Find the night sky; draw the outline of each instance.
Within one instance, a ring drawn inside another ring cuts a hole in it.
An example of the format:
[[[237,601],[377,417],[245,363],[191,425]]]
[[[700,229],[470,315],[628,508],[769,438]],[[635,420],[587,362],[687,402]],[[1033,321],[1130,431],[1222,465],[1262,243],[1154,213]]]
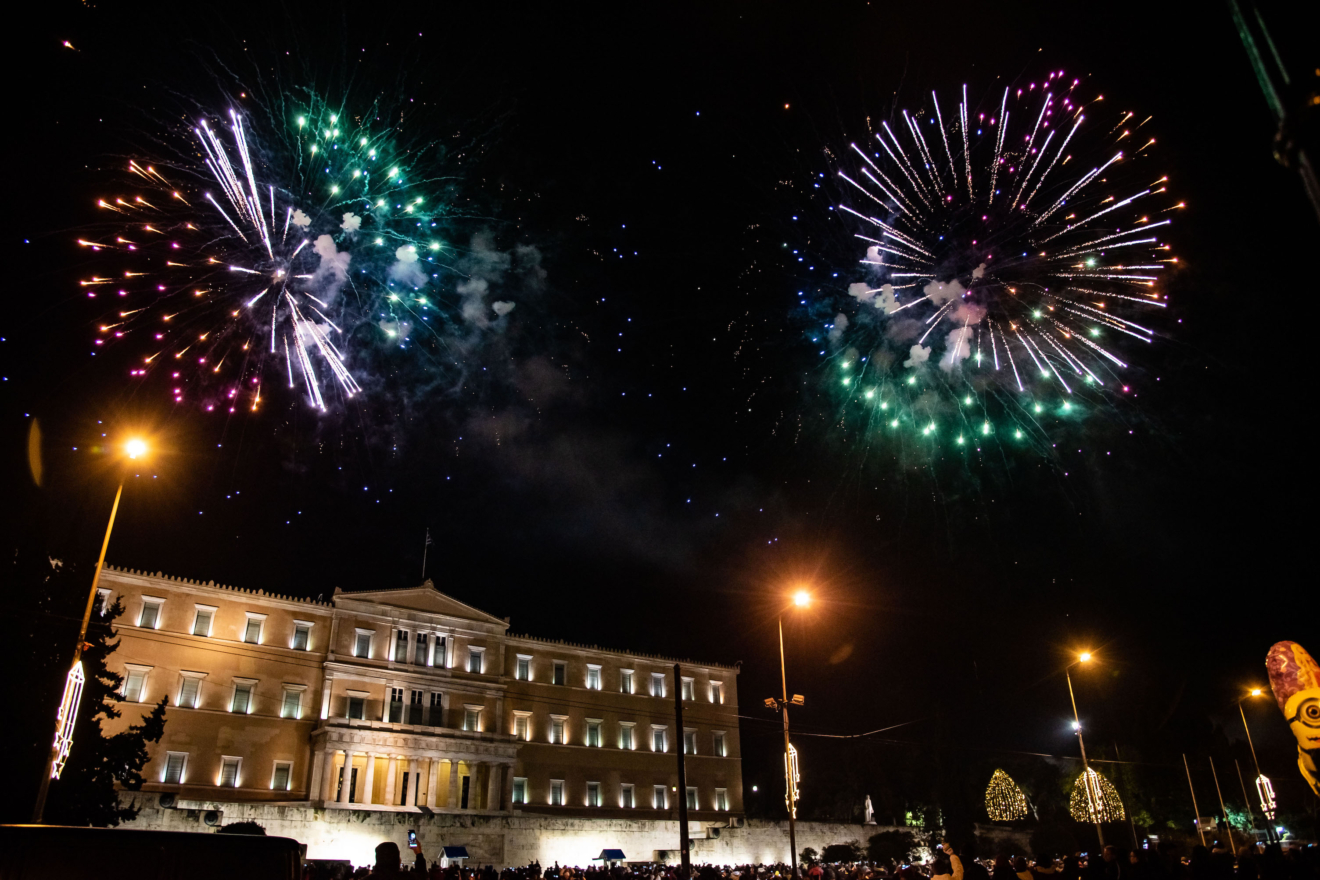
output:
[[[303,596],[417,584],[429,528],[428,574],[440,590],[512,621],[513,631],[723,663],[739,662],[747,783],[777,778],[773,716],[759,705],[779,688],[774,620],[787,588],[809,583],[819,602],[786,626],[789,689],[808,697],[795,722],[804,733],[855,734],[913,721],[885,736],[995,751],[1074,754],[1063,667],[1073,649],[1095,649],[1101,665],[1075,677],[1084,721],[1101,741],[1143,750],[1154,763],[1241,733],[1234,702],[1246,684],[1262,684],[1268,646],[1288,637],[1320,651],[1320,633],[1302,612],[1314,579],[1310,533],[1309,327],[1297,310],[1307,298],[1318,225],[1297,176],[1271,157],[1274,124],[1224,7],[1211,3],[1192,16],[1164,4],[619,4],[602,11],[486,4],[134,5],[57,1],[29,10],[12,69],[7,280],[0,358],[7,529],[16,555],[48,553],[90,572],[116,483],[97,446],[129,426],[150,426],[162,453],[129,479],[108,559],[123,566]],[[1169,233],[1181,265],[1165,282],[1171,304],[1155,343],[1131,355],[1132,398],[1061,436],[1060,447],[978,457],[944,452],[919,460],[842,429],[812,338],[856,277],[852,231],[827,209],[839,199],[828,154],[933,90],[1036,78],[1055,68],[1086,77],[1110,100],[1151,115],[1163,167],[1188,206]],[[128,380],[134,344],[91,353],[106,308],[76,285],[103,264],[73,243],[99,220],[94,201],[123,189],[118,168],[190,105],[222,109],[258,82],[416,104],[416,124],[454,140],[466,214],[447,233],[461,247],[482,234],[500,250],[535,247],[545,277],[521,290],[506,331],[442,381],[421,358],[375,354],[376,393],[320,416],[276,384],[263,411],[230,415],[172,403],[166,382]],[[1272,704],[1252,707],[1267,771],[1300,799],[1287,732]],[[1285,61],[1305,72],[1304,26],[1274,2],[1263,7]],[[33,485],[26,451],[33,417],[43,433],[44,486]],[[46,722],[46,691],[33,687],[25,716]],[[64,670],[29,658],[53,689]],[[38,613],[77,615],[77,598]]]

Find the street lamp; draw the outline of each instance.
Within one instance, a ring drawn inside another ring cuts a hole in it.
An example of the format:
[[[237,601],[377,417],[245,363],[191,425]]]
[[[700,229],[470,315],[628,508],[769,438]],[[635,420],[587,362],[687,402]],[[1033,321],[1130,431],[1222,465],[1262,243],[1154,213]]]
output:
[[[1243,723],[1257,776],[1255,782],[1262,811],[1266,819],[1266,829],[1267,839],[1272,840],[1278,839],[1273,826],[1276,804],[1271,781],[1261,773],[1243,706],[1245,700],[1263,695],[1263,688],[1252,688],[1247,695],[1238,699],[1237,703]]]
[[[1079,656],[1078,660],[1065,667],[1065,675],[1067,680],[1072,708],[1074,713],[1073,727],[1077,734],[1084,768],[1083,778],[1089,781],[1086,790],[1088,807],[1096,828],[1101,849],[1105,846],[1099,812],[1093,800],[1093,794],[1089,785],[1090,777],[1089,764],[1086,755],[1083,737],[1070,675],[1071,666],[1091,661],[1093,655],[1089,652],[1082,652]]]
[[[778,617],[778,623],[782,697],[765,699],[766,707],[779,709],[782,713],[786,791],[786,805],[788,809],[792,876],[796,878],[800,876],[797,858],[795,831],[796,805],[798,798],[798,785],[799,779],[797,753],[790,743],[788,705],[802,706],[805,698],[796,694],[790,699],[787,691],[782,616],[782,610]],[[799,589],[790,597],[794,608],[805,608],[810,605],[811,595],[806,589]]]
[[[90,618],[98,592],[99,580],[122,493],[126,471],[122,471],[88,596],[65,687],[57,714],[54,738],[41,779],[32,819],[34,825],[43,822],[44,809],[51,779],[59,778],[71,748],[77,709],[85,679],[81,659]],[[130,461],[145,457],[150,450],[146,441],[135,437],[125,441],[122,454]]]

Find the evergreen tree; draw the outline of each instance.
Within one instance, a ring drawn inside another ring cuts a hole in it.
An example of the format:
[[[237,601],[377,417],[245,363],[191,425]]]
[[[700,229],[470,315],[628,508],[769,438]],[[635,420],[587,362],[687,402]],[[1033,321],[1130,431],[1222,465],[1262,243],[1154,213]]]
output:
[[[110,736],[104,734],[102,722],[120,717],[122,713],[116,706],[123,699],[119,691],[124,678],[107,667],[106,660],[119,646],[112,624],[123,612],[122,603],[118,600],[100,615],[94,610],[81,660],[86,680],[78,709],[72,748],[60,779],[52,781],[45,818],[50,824],[112,826],[136,817],[139,811],[135,799],[125,806],[120,803],[115,784],[129,791],[139,791],[144,781],[140,772],[148,760],[147,743],[159,742],[163,734],[167,697],[163,697],[142,721]]]

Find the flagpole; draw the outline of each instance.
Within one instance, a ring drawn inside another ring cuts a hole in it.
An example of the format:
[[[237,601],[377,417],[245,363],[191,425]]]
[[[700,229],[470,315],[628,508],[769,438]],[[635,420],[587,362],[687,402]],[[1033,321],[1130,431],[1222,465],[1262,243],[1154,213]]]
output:
[[[425,582],[425,574],[427,558],[427,553],[431,540],[429,534],[429,528],[427,528],[424,544],[424,550],[422,568],[422,581]]]

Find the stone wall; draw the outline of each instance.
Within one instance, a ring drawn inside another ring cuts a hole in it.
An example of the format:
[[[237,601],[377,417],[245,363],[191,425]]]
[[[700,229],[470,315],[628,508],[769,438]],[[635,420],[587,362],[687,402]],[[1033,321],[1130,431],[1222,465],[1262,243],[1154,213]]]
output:
[[[424,854],[434,859],[442,846],[466,846],[473,864],[522,865],[535,860],[546,866],[556,863],[585,866],[604,848],[621,848],[629,860],[677,861],[679,822],[666,820],[562,818],[519,814],[500,816],[332,809],[322,810],[303,805],[223,804],[222,825],[251,820],[263,826],[269,835],[293,838],[307,845],[307,858],[346,859],[357,865],[372,864],[375,845],[389,839],[406,849],[408,829],[416,829]],[[711,828],[691,822],[693,863],[737,864],[787,861],[788,823],[747,820],[742,828]],[[122,827],[178,831],[208,831],[205,809],[162,808],[154,794],[138,794],[137,801],[143,807],[137,820]],[[801,822],[797,824],[798,851],[810,847],[820,852],[827,845],[857,840],[864,844],[869,835],[891,829],[886,826]]]

